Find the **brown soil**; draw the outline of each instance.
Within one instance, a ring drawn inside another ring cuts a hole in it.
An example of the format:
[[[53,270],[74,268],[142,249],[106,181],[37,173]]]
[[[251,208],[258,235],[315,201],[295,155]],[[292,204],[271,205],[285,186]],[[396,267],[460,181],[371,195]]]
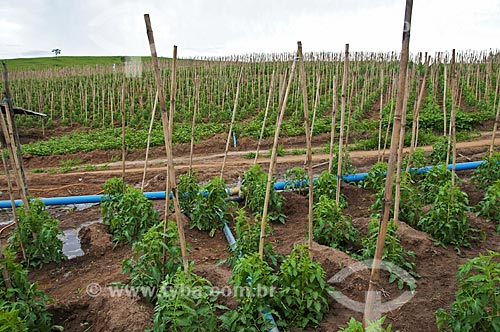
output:
[[[114,246],[104,225],[94,224],[80,230],[83,248],[87,254],[59,264],[48,264],[39,269],[30,271],[31,280],[39,282],[40,288],[46,291],[56,302],[48,306],[54,316],[54,323],[65,327],[65,331],[138,331],[151,326],[153,307],[140,299],[128,297],[111,297],[105,286],[112,282],[128,282],[128,276],[121,273],[121,263],[123,259],[131,256],[131,247],[127,245]],[[436,331],[434,312],[441,307],[447,308],[453,300],[456,289],[455,275],[458,265],[488,249],[500,251],[500,235],[495,233],[495,223],[488,223],[470,213],[469,218],[472,225],[486,233],[486,241],[473,241],[471,248],[462,249],[460,255],[451,247],[434,246],[427,235],[401,222],[399,230],[403,247],[416,253],[418,278],[415,296],[403,306],[387,315],[395,330],[405,331]],[[72,172],[55,174],[49,173],[42,174],[28,172],[27,177],[31,192],[36,196],[61,196],[101,193],[103,181],[113,176],[121,176],[119,163],[106,170],[87,171],[77,170]],[[223,234],[218,230],[213,238],[206,233],[185,227],[186,240],[190,247],[189,259],[195,263],[195,272],[220,287],[226,286],[231,272],[226,266],[215,266],[217,262],[227,257],[229,250]],[[306,197],[295,193],[284,192],[286,224],[273,224],[274,232],[269,238],[277,252],[288,255],[294,244],[306,242],[308,202]],[[197,146],[194,163],[202,182],[220,174],[220,166],[224,137],[215,137]],[[356,227],[365,235],[369,219],[369,207],[373,201],[373,193],[353,185],[342,184],[342,192],[346,195],[349,205],[345,212],[351,216]],[[348,265],[355,263],[355,259],[340,251],[313,243],[312,253],[315,260],[322,264],[328,280]],[[85,222],[100,219],[99,205],[81,211],[53,208],[49,211],[60,220],[62,229],[75,228]],[[250,140],[241,142],[241,151],[232,151],[226,167],[225,178],[228,184],[236,183],[238,179],[254,160],[241,157],[248,149],[252,149],[256,142]],[[329,311],[316,331],[336,331],[340,326],[344,326],[351,316],[361,320],[362,314],[346,308],[332,299]],[[368,285],[369,271],[365,270],[352,275],[341,283],[335,283],[335,289],[355,300],[363,302]],[[164,153],[163,149],[153,149],[151,164],[146,179],[146,191],[164,190],[165,183],[163,161],[159,159]],[[131,162],[127,167],[126,182],[136,186],[141,186],[143,163],[132,161],[141,159],[144,152],[130,152]],[[463,143],[459,147],[463,162],[471,158],[477,160],[480,153],[484,152],[489,142],[488,138],[482,141]],[[359,170],[366,170],[377,158],[377,152],[351,152],[351,159]],[[303,165],[305,156],[288,155],[278,158],[278,178],[290,167]],[[29,158],[28,169],[53,165],[57,167],[63,156],[48,158]],[[478,203],[484,192],[477,191],[467,179],[471,174],[461,173],[466,179],[461,188],[468,193],[471,204]],[[176,147],[179,156],[176,160],[178,174],[187,171],[189,146]],[[95,152],[81,155],[82,159],[95,164],[108,161],[114,152]],[[393,298],[402,293],[395,284],[388,284],[384,273],[380,286],[388,297],[383,302]],[[93,283],[97,283],[104,290],[96,297],[90,297],[85,290]],[[303,142],[296,138],[286,139],[287,147],[303,147]],[[314,164],[318,165],[327,161],[328,155],[314,154]],[[221,303],[234,309],[236,302],[231,298],[221,298]],[[314,139],[317,147],[329,138],[324,135]],[[163,201],[155,201],[154,205],[159,212],[163,211]],[[265,169],[268,165],[268,158],[262,158],[258,160]],[[6,220],[10,217],[6,211],[1,211],[0,220]],[[316,174],[327,168],[327,164],[315,168]],[[0,178],[5,188],[5,176]],[[5,193],[0,198],[8,199]],[[269,139],[264,150],[269,147]],[[9,234],[5,231],[2,238]]]

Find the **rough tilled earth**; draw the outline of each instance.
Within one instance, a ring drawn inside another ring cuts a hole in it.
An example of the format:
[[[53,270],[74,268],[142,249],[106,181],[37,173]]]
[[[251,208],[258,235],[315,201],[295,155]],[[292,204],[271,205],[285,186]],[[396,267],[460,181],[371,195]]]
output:
[[[142,331],[152,324],[153,306],[141,298],[123,296],[111,296],[107,287],[112,282],[127,282],[129,277],[121,272],[121,261],[131,256],[131,245],[114,245],[105,225],[97,223],[80,229],[79,235],[85,255],[57,264],[49,264],[30,272],[30,279],[37,282],[56,302],[49,305],[55,324],[63,326],[66,331]],[[440,307],[447,308],[454,299],[457,266],[488,249],[500,251],[500,237],[495,231],[495,225],[470,213],[469,218],[472,226],[486,232],[486,241],[472,241],[471,248],[462,248],[460,254],[452,247],[435,246],[427,235],[401,222],[398,230],[404,249],[415,251],[417,259],[417,287],[413,298],[401,307],[387,313],[387,322],[393,323],[393,328],[402,332],[417,331],[437,331],[434,312]],[[67,157],[55,156],[46,158],[29,158],[27,179],[33,195],[42,197],[93,194],[101,192],[103,182],[110,177],[122,175],[119,163],[105,170],[87,171],[79,170],[57,174],[28,172],[32,168],[54,166]],[[206,278],[219,287],[226,286],[232,271],[225,265],[215,265],[222,259],[227,258],[229,249],[222,231],[217,231],[214,236],[188,227],[189,220],[185,220],[186,240],[190,246],[189,259],[195,263],[195,273]],[[307,197],[292,192],[284,192],[286,224],[273,224],[274,233],[268,238],[277,253],[288,254],[295,244],[306,242],[308,203]],[[354,224],[362,234],[366,234],[370,217],[369,207],[374,199],[372,192],[350,184],[342,184],[342,192],[346,195],[349,205],[345,212],[351,216]],[[195,149],[194,167],[199,171],[201,180],[205,181],[220,174],[221,152],[220,143],[215,137]],[[338,250],[313,243],[312,257],[322,265],[328,280],[348,266],[357,262],[354,258]],[[80,224],[101,219],[99,206],[94,206],[83,210],[49,209],[61,222],[61,229],[77,228]],[[350,274],[343,282],[333,284],[338,292],[356,301],[363,302],[368,285],[369,269]],[[352,317],[362,319],[362,313],[350,310],[331,298],[330,309],[316,331],[335,331]],[[153,156],[146,178],[146,191],[165,190],[164,161],[154,161],[163,155],[164,149],[159,149]],[[243,157],[245,150],[231,151],[224,177],[228,184],[233,184],[254,161]],[[490,141],[486,138],[482,144],[472,142],[459,147],[460,161],[478,160]],[[139,187],[142,179],[143,165],[140,161],[142,150],[128,166],[125,181]],[[351,159],[359,171],[365,171],[377,160],[377,152],[351,152]],[[305,155],[279,157],[277,170],[278,178],[289,168],[303,165]],[[390,301],[403,293],[396,285],[387,283],[387,275],[383,272],[380,287],[384,295],[381,302]],[[476,204],[484,193],[476,190],[468,180],[470,172],[458,174],[466,180],[461,186],[468,194],[472,205]],[[177,147],[177,174],[187,171],[189,149]],[[93,152],[82,158],[94,164],[109,162],[110,153],[103,157],[101,152]],[[315,175],[327,168],[327,155],[314,154]],[[233,298],[220,298],[221,303],[233,309],[237,304]],[[88,296],[88,290],[94,290],[97,285],[102,290],[96,297]],[[154,205],[159,212],[163,213],[164,201],[158,200]],[[270,159],[263,157],[258,160],[266,168]],[[2,210],[0,220],[8,220],[9,214]],[[304,145],[289,139],[290,147]],[[325,136],[316,139],[316,145],[327,140]],[[250,150],[255,142],[245,142]],[[8,199],[3,189],[2,199]],[[2,239],[6,238],[8,232],[3,232]]]

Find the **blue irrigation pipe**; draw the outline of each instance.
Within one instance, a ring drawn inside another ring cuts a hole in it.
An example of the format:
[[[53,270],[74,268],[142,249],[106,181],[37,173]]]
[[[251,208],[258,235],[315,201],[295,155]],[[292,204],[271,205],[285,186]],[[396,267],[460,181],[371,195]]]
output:
[[[40,198],[46,205],[67,205],[76,204],[95,203],[99,203],[104,195],[85,195],[81,196],[74,196],[58,197]],[[456,171],[459,171],[475,169],[486,161],[475,161],[473,162],[456,163]],[[346,175],[342,177],[345,182],[358,182],[364,180],[368,173],[361,173]],[[286,186],[296,187],[300,187],[300,182],[291,183],[289,182],[276,182],[274,186],[274,190],[284,190]],[[149,199],[165,199],[165,191],[158,191],[156,192],[145,192],[144,195]],[[413,172],[421,173],[425,173],[435,166],[427,166],[417,169],[412,169]],[[11,208],[11,200],[0,200],[0,208]],[[16,207],[21,204],[21,200],[15,200]],[[447,166],[451,171],[452,167],[451,164]],[[227,190],[229,195],[231,192],[230,187]]]
[[[223,232],[227,240],[232,251],[236,250],[237,248],[237,243],[227,223],[224,223]],[[272,314],[263,309],[262,311],[261,311],[265,318],[265,319],[271,323],[273,327],[268,331],[271,332],[279,332],[277,325]]]

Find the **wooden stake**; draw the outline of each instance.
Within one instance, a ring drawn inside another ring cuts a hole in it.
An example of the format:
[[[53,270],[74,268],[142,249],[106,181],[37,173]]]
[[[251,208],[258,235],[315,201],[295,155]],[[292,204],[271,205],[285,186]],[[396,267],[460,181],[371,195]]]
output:
[[[336,202],[338,206],[340,202],[340,187],[342,174],[343,152],[344,130],[345,117],[346,99],[346,92],[348,75],[349,55],[349,44],[346,44],[345,47],[344,70],[343,75],[341,93],[341,117],[340,122],[339,145],[339,150],[337,155],[338,159],[337,172]]]
[[[413,0],[406,0],[405,14],[402,45],[399,74],[399,84],[398,95],[393,127],[390,152],[388,166],[382,212],[377,241],[376,249],[372,266],[368,292],[366,297],[363,324],[365,328],[371,322],[378,319],[380,314],[379,308],[374,308],[375,304],[378,284],[380,279],[380,267],[384,247],[392,200],[392,194],[394,175],[396,164],[397,151],[401,126],[401,119],[404,105],[406,74],[408,64],[410,33]]]
[[[243,66],[240,71],[237,83],[235,99],[233,109],[231,122],[226,143],[224,157],[221,170],[220,179],[223,179],[223,176],[229,148],[233,131],[233,128],[238,104],[238,100],[241,82],[242,82],[243,68]]]
[[[302,45],[300,41],[298,41],[298,51],[297,51],[299,59],[299,74],[301,87],[303,96],[304,114],[304,124],[305,128],[307,149],[306,160],[306,165],[308,173],[308,184],[309,188],[308,207],[308,243],[309,251],[311,252],[313,236],[313,182],[312,159],[312,150],[311,146],[312,134],[309,124],[308,96],[307,91],[306,75],[304,66],[304,62],[302,50]],[[319,75],[318,73],[316,96],[318,96],[319,84]]]
[[[196,118],[198,110],[199,104],[199,93],[200,85],[197,78],[197,77],[195,72],[194,81],[195,89],[194,93],[195,95],[194,106],[192,122],[191,135],[190,147],[189,168],[189,175],[192,175],[192,164],[194,148],[194,137]]]
[[[378,142],[378,146],[377,161],[380,162],[382,157],[381,154],[381,148],[382,130],[383,110],[383,92],[384,72],[382,67],[380,74],[380,80],[379,87],[381,91],[380,90],[379,119],[379,125]]]
[[[8,78],[8,72],[6,64],[3,62],[3,80],[4,84],[6,101],[5,104],[5,110],[6,128],[2,128],[8,146],[10,146],[9,151],[11,161],[15,170],[15,175],[17,186],[18,186],[25,209],[29,209],[29,202],[27,198],[29,194],[27,183],[25,175],[18,129],[15,120],[12,104],[12,100]],[[1,121],[5,123],[5,120]]]
[[[141,191],[144,191],[145,180],[146,176],[149,153],[151,139],[151,135],[153,127],[155,116],[157,106],[158,98],[158,89],[156,92],[154,103],[152,110],[151,120],[150,123],[148,133],[146,150],[145,157],[144,165],[143,174],[141,185]]]
[[[125,170],[126,156],[125,125],[125,86],[126,80],[124,75],[123,79],[121,91],[121,115],[122,137],[122,181],[123,185],[122,192],[125,193]]]
[[[429,59],[426,54],[424,74],[417,101],[413,114],[412,133],[410,148],[408,155],[408,159],[407,163],[406,172],[410,172],[411,161],[413,153],[416,148],[418,143],[417,139],[418,135],[419,109],[420,109],[423,97],[425,90],[428,71],[429,65]]]
[[[273,69],[270,86],[269,87],[268,97],[265,110],[264,117],[262,125],[258,142],[254,161],[254,165],[257,164],[261,144],[263,137],[264,132],[270,106],[271,101],[273,98],[274,89],[275,81],[275,70]]]
[[[259,244],[259,257],[263,260],[264,239],[265,235],[265,230],[267,219],[268,208],[270,197],[270,192],[272,183],[272,179],[277,156],[277,151],[279,136],[281,125],[286,108],[288,97],[292,83],[295,74],[296,62],[296,58],[294,58],[291,69],[290,74],[283,99],[282,105],[278,111],[278,118],[277,120],[274,138],[273,145],[269,167],[265,198],[261,223],[260,239]]]
[[[333,94],[332,110],[331,115],[332,116],[331,123],[330,148],[329,155],[328,167],[328,171],[330,174],[332,173],[333,163],[334,146],[336,127],[336,121],[338,105],[337,90],[337,76],[333,76],[333,88],[332,86]]]
[[[443,91],[443,118],[444,124],[443,122],[444,127],[443,136],[447,136],[447,121],[446,108],[446,104],[447,84],[447,65],[448,64],[444,63],[444,79],[443,86],[444,84]]]
[[[153,33],[149,16],[149,14],[145,14],[144,16],[149,43],[152,57],[152,61],[154,69],[155,79],[159,93],[160,106],[165,143],[167,153],[168,173],[167,172],[169,184],[172,195],[181,250],[184,271],[187,275],[189,272],[189,267],[185,239],[184,230],[182,222],[177,190],[176,185],[175,167],[174,167],[172,146],[170,129],[173,121],[173,111],[175,107],[175,77],[177,50],[177,46],[174,46],[172,63],[172,80],[170,101],[170,113],[168,117],[167,116],[165,98],[163,91],[163,85],[158,63],[158,61]],[[168,198],[170,193],[167,190],[166,194],[166,198]],[[166,225],[169,220],[165,220]]]
[[[455,49],[452,50],[451,67],[451,83],[452,87],[451,91],[452,97],[452,102],[451,119],[450,130],[452,157],[452,176],[451,181],[452,187],[451,189],[453,194],[453,188],[455,184],[456,162],[456,128],[455,124],[456,114],[456,107],[457,85],[457,81],[455,63]]]
[[[492,138],[489,149],[489,158],[491,159],[494,149],[495,143],[495,139],[498,126],[498,125],[500,121],[500,103],[498,103],[498,107],[497,109],[496,116],[493,128],[492,134]]]

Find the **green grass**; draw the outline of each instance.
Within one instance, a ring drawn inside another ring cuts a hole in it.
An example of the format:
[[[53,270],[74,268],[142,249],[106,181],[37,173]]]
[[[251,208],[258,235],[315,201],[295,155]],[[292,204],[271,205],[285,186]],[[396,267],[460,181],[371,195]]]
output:
[[[49,56],[48,57],[32,58],[5,59],[1,61],[6,63],[9,71],[24,70],[37,70],[58,67],[76,67],[102,65],[111,65],[114,63],[118,65],[124,62],[125,56]],[[142,61],[150,62],[151,57],[141,57]]]

